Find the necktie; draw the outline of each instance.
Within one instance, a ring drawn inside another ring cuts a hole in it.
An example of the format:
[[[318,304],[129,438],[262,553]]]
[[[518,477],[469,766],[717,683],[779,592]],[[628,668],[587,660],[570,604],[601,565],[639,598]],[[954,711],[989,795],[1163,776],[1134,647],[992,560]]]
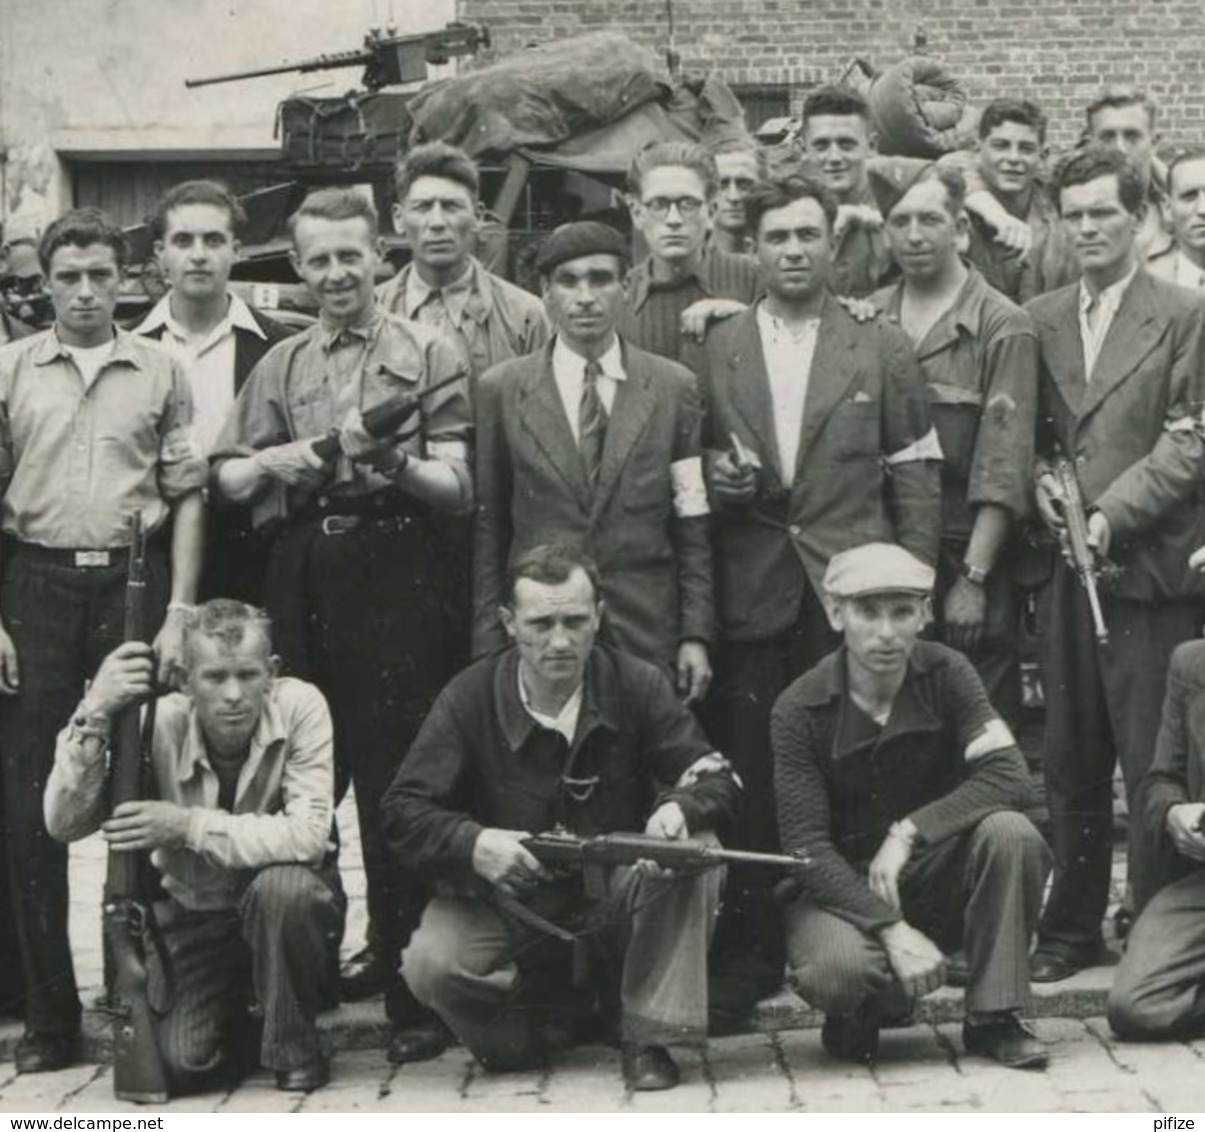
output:
[[[1099,353],[1101,342],[1101,327],[1103,315],[1102,304],[1100,296],[1093,296],[1085,311],[1085,321],[1087,326],[1089,340],[1085,371],[1086,380],[1090,381]]]
[[[603,371],[597,360],[586,363],[579,413],[579,445],[591,489],[596,485],[601,464],[607,423],[607,416],[596,383]]]

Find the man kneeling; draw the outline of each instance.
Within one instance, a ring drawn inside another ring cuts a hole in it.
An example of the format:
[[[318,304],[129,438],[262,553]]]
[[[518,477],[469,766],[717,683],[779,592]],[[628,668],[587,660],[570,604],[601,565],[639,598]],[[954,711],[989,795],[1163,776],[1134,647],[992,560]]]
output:
[[[699,837],[733,816],[738,787],[724,759],[708,743],[659,667],[595,643],[603,610],[595,567],[587,558],[564,548],[543,545],[519,556],[507,574],[500,617],[513,646],[484,658],[454,679],[439,696],[383,802],[389,843],[406,865],[432,874],[440,886],[403,956],[402,973],[417,998],[435,1011],[487,1069],[508,1070],[540,1065],[556,1042],[548,1023],[546,988],[531,977],[533,954],[546,939],[531,912],[561,925],[589,906],[582,943],[617,943],[624,1079],[629,1089],[661,1089],[678,1084],[678,1071],[665,1046],[703,1043],[707,1017],[706,955],[718,905],[720,870],[666,875],[642,864],[608,869],[590,893],[579,872],[551,875],[523,845],[524,837],[560,826],[580,836],[634,830],[665,839]]]
[[[148,1000],[158,1016],[157,1041],[175,1093],[205,1087],[237,1065],[239,1048],[253,1030],[248,1017],[249,995],[262,1011],[263,1035],[259,1050],[244,1051],[275,1072],[279,1089],[315,1089],[329,1081],[329,1064],[320,1045],[314,1017],[336,1002],[334,982],[345,904],[329,843],[333,808],[332,728],[326,702],[314,686],[292,678],[276,679],[268,619],[253,607],[218,598],[193,611],[185,632],[185,690],[157,701],[152,758],[157,800],[124,803],[105,821],[106,753],[111,724],[120,710],[152,694],[153,653],[148,645],[127,641],[106,657],[70,724],[60,733],[43,803],[48,830],[57,840],[73,841],[101,828],[111,850],[150,851],[167,896],[153,904],[165,951],[147,947]]]
[[[947,966],[941,949],[965,946],[970,971],[963,1036],[966,1049],[1012,1067],[1043,1067],[1047,1050],[1021,1023],[1017,1013],[1029,998],[1027,956],[1049,866],[1049,852],[1035,828],[1017,811],[1029,793],[1027,771],[1008,727],[997,717],[969,660],[949,647],[917,639],[928,619],[934,571],[897,545],[867,544],[832,557],[824,581],[828,617],[845,643],[790,686],[774,705],[772,724],[776,790],[783,850],[809,854],[814,866],[799,875],[801,890],[786,910],[788,958],[799,993],[827,1014],[821,1040],[831,1056],[858,1061],[876,1059],[880,1022],[909,1015],[913,1000],[943,984]]]

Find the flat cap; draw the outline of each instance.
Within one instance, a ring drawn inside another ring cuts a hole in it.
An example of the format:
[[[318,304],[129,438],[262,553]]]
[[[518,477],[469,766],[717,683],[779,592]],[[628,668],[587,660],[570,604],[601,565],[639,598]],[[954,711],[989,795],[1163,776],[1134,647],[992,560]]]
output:
[[[832,597],[849,598],[879,593],[905,593],[927,595],[933,590],[935,571],[900,545],[875,541],[835,554],[829,562],[823,581],[824,590]]]
[[[885,220],[893,208],[920,179],[925,172],[935,167],[933,162],[921,159],[902,157],[877,157],[870,160],[867,165],[867,181],[879,212]]]
[[[561,263],[584,256],[599,254],[617,255],[625,264],[629,257],[629,243],[616,229],[597,221],[576,221],[559,226],[553,231],[542,244],[536,260],[537,269],[541,275],[546,275]]]

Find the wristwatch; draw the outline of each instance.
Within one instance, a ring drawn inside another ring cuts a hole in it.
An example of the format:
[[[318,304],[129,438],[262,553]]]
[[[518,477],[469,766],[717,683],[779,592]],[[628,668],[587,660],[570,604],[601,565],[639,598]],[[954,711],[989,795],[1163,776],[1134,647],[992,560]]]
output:
[[[961,576],[974,585],[979,586],[983,586],[986,582],[988,575],[987,571],[972,565],[964,561],[959,568]]]

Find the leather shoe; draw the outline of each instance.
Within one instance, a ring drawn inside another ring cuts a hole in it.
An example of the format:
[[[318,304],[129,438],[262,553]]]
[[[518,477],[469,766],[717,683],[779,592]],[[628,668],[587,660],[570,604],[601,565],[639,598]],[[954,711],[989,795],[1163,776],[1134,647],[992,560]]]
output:
[[[622,1069],[625,1086],[629,1091],[653,1091],[669,1089],[679,1085],[681,1072],[667,1050],[663,1047],[624,1042],[621,1053]]]
[[[1031,982],[1046,983],[1062,981],[1089,967],[1101,964],[1106,961],[1107,955],[1102,947],[1101,952],[1090,955],[1035,951],[1029,960],[1029,973]]]
[[[835,1013],[826,1015],[821,1034],[822,1045],[829,1055],[836,1059],[868,1066],[874,1064],[878,1058],[880,1024],[877,1009],[867,1003],[853,1013]]]
[[[451,1040],[451,1034],[441,1020],[433,1015],[427,1018],[395,1028],[387,1048],[386,1055],[389,1063],[397,1065],[428,1060],[438,1057],[446,1050]]]
[[[330,1080],[330,1059],[320,1056],[312,1061],[292,1069],[277,1071],[275,1076],[277,1089],[292,1092],[311,1092],[328,1084]]]
[[[73,1033],[68,1035],[26,1032],[19,1041],[15,1050],[14,1061],[16,1072],[22,1074],[56,1071],[74,1064],[80,1060],[81,1055],[79,1034]]]
[[[397,962],[391,968],[377,949],[370,945],[348,958],[340,967],[339,988],[341,1000],[345,1002],[360,1001],[383,993],[397,978]]]
[[[1022,1023],[1015,1013],[1007,1012],[989,1021],[976,1023],[965,1021],[963,1028],[963,1043],[967,1053],[986,1057],[1007,1068],[1044,1069],[1049,1062],[1049,1053],[1046,1047],[1027,1026]]]

